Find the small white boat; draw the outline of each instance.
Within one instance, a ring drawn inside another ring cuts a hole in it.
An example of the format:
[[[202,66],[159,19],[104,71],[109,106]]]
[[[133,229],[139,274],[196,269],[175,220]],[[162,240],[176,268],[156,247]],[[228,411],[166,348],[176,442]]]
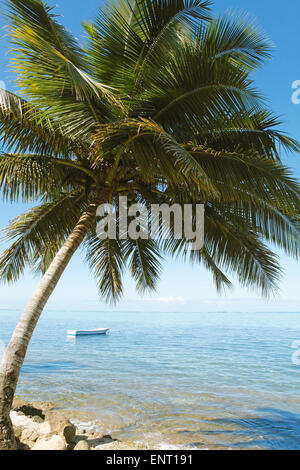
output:
[[[109,329],[107,328],[100,328],[102,329],[83,330],[68,330],[68,332],[67,332],[69,336],[73,336],[92,335],[106,335],[109,331]]]

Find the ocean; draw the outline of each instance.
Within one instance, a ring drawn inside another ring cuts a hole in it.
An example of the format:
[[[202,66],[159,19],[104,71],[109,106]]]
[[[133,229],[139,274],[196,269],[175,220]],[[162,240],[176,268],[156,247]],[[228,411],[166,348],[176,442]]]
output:
[[[300,313],[130,313],[45,311],[34,334],[20,378],[17,395],[28,400],[51,401],[59,408],[71,411],[77,425],[112,435],[116,438],[158,449],[300,449],[300,364],[294,342],[300,341]],[[1,310],[0,315],[0,340],[7,344],[20,312]],[[67,338],[66,329],[97,328],[110,327],[109,336]]]

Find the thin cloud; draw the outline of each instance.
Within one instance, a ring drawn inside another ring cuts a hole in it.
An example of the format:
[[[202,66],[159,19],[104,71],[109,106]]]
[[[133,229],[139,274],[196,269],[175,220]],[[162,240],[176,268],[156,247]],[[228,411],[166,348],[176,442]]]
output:
[[[158,302],[160,303],[169,304],[184,304],[186,303],[185,298],[181,297],[177,297],[170,296],[166,297],[161,297],[154,300]]]

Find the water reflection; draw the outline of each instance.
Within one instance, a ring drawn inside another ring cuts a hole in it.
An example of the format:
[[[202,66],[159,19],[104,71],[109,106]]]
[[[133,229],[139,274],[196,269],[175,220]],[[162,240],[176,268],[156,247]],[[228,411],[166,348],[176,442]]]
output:
[[[75,336],[67,335],[66,340],[67,343],[76,344],[77,340],[77,337]]]

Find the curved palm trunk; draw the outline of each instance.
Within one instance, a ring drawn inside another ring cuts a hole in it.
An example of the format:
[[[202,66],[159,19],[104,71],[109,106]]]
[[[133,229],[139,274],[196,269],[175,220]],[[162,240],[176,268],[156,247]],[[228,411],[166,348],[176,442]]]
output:
[[[25,309],[19,321],[8,346],[1,364],[0,371],[0,450],[12,450],[16,448],[16,444],[12,424],[10,418],[10,412],[19,376],[30,340],[42,312],[50,296],[54,290],[59,280],[72,257],[96,219],[97,201],[93,201],[82,216],[63,246],[57,254],[39,284],[37,288]]]

